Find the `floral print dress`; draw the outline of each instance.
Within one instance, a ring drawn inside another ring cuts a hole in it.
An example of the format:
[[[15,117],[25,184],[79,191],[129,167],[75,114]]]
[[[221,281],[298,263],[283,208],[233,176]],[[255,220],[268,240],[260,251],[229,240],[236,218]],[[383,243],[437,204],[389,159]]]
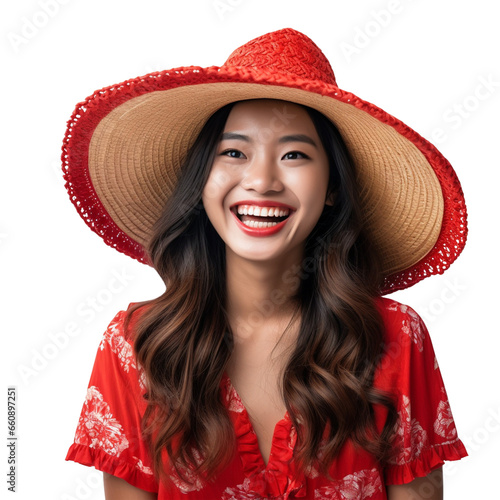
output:
[[[390,462],[383,466],[364,450],[355,449],[348,440],[329,470],[334,481],[324,479],[314,467],[304,473],[297,469],[292,458],[296,439],[296,432],[287,412],[275,427],[269,461],[265,464],[248,414],[226,373],[222,377],[220,390],[235,430],[237,451],[231,464],[220,474],[215,482],[207,484],[184,469],[186,477],[193,480],[190,485],[171,475],[175,488],[170,492],[155,480],[148,451],[140,433],[141,418],[145,409],[143,371],[136,365],[132,346],[124,336],[123,323],[126,312],[121,310],[109,325],[99,346],[73,444],[69,449],[66,459],[90,466],[118,477],[143,490],[158,493],[158,500],[240,500],[270,498],[283,500],[295,498],[321,500],[387,500],[386,485],[407,483],[443,465],[445,460],[459,460],[467,455],[464,445],[458,437],[448,399],[428,331],[418,314],[409,307],[387,298],[378,298],[377,303],[385,325],[385,350],[375,373],[374,386],[392,393],[396,396],[399,417],[393,442],[393,453]],[[377,405],[374,409],[376,427],[381,430],[385,422],[386,410]]]

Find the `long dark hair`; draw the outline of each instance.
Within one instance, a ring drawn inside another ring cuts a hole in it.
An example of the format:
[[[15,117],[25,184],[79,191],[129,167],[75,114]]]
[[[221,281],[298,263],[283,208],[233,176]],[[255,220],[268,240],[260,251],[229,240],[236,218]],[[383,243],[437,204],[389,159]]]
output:
[[[233,104],[228,104],[212,115],[201,131],[186,157],[176,187],[155,227],[148,249],[153,265],[164,281],[166,289],[161,296],[130,308],[125,327],[134,311],[141,308],[140,317],[132,334],[137,361],[145,373],[148,405],[143,420],[143,432],[150,446],[156,475],[167,484],[173,469],[187,484],[193,481],[183,473],[186,469],[209,482],[232,460],[235,449],[234,431],[226,408],[220,398],[220,382],[232,351],[233,341],[225,310],[225,246],[203,210],[201,195],[209,174],[218,142]],[[329,158],[330,172],[328,192],[333,197],[333,206],[326,205],[317,225],[307,239],[300,282],[295,297],[302,320],[296,344],[287,361],[281,382],[283,400],[299,436],[293,457],[303,469],[313,466],[328,476],[328,468],[348,438],[383,462],[388,458],[390,438],[397,416],[391,396],[373,388],[374,371],[383,351],[383,324],[375,303],[382,281],[379,265],[364,227],[354,169],[346,147],[336,127],[318,111],[306,107]],[[386,406],[389,415],[381,435],[375,430],[373,404]],[[325,442],[321,439],[327,427],[329,431]]]

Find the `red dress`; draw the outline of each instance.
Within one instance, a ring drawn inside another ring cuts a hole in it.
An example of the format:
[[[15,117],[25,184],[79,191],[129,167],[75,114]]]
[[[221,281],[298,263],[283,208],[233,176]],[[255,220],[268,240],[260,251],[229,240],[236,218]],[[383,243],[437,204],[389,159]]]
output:
[[[162,485],[158,485],[151,470],[151,460],[139,430],[141,417],[145,409],[143,373],[136,365],[131,344],[123,337],[124,310],[118,313],[108,327],[100,344],[75,436],[66,458],[122,478],[137,487],[150,492],[157,492],[159,500],[189,499],[210,500],[241,500],[267,498],[282,499],[296,498],[322,500],[330,499],[339,500],[382,500],[387,498],[385,485],[407,483],[441,466],[445,460],[457,460],[467,455],[464,445],[458,437],[446,392],[428,332],[420,317],[409,307],[387,298],[379,298],[377,302],[385,325],[386,349],[375,374],[374,385],[397,395],[399,419],[393,445],[393,458],[384,468],[368,452],[356,450],[348,440],[330,469],[334,482],[328,481],[313,469],[303,473],[296,470],[291,459],[296,437],[295,429],[287,415],[275,426],[269,462],[266,467],[246,410],[226,374],[221,379],[221,392],[235,429],[237,449],[234,459],[214,483],[206,484],[199,480],[190,486],[174,476],[175,493],[169,495]],[[377,428],[382,430],[387,410],[377,405],[374,409]]]

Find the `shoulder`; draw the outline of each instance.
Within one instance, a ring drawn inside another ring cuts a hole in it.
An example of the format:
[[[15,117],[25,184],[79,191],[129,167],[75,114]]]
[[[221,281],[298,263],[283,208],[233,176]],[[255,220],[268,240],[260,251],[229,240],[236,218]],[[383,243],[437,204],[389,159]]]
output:
[[[422,319],[414,309],[393,299],[382,297],[376,298],[376,304],[383,321],[384,327],[384,337],[386,342],[401,340],[401,335],[405,339],[409,336],[419,347],[426,334],[426,328]]]
[[[430,374],[434,373],[438,367],[430,335],[422,319],[414,309],[393,299],[379,298],[376,302],[383,320],[384,332],[382,352],[380,356],[375,374],[375,385],[383,389],[392,390],[397,387],[409,391],[409,386],[425,373]]]
[[[426,370],[435,368],[435,357],[430,337],[423,321],[416,311],[409,306],[389,298],[377,298],[377,306],[383,321],[383,344],[375,376],[377,385],[387,388],[397,386],[415,376],[414,370],[419,367]]]
[[[102,342],[106,341],[109,343],[120,343],[124,342],[132,346],[138,322],[147,309],[146,304],[141,302],[131,302],[126,308],[117,312],[106,329]],[[101,348],[104,346],[101,342]]]
[[[397,319],[402,319],[406,317],[419,317],[415,310],[408,305],[402,303],[390,298],[384,297],[376,297],[375,302],[377,307],[384,318],[392,320]]]
[[[137,370],[141,371],[136,361],[134,350],[134,342],[136,327],[138,321],[144,311],[143,308],[136,309],[142,303],[132,302],[124,309],[117,312],[107,327],[101,339],[98,349],[99,353],[98,359],[108,367],[112,365],[119,365],[121,369],[126,373]]]

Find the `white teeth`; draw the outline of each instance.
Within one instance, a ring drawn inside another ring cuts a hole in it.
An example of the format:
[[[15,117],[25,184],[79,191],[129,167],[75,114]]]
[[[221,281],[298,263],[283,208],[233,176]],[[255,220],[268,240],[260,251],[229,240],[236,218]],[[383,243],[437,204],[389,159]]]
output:
[[[289,215],[289,209],[280,207],[261,207],[249,205],[238,205],[237,208],[237,213],[241,215],[249,215],[265,217],[279,216],[281,217]]]
[[[243,221],[244,224],[250,227],[257,228],[265,228],[272,227],[278,224],[278,222],[271,222],[251,221]]]

